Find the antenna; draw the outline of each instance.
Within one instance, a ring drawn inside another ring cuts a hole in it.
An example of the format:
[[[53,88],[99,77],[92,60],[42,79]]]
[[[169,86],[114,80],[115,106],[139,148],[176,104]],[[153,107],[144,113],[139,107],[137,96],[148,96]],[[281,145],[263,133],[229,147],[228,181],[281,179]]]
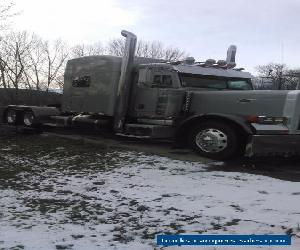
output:
[[[281,64],[285,63],[284,62],[284,44],[285,43],[281,42]]]

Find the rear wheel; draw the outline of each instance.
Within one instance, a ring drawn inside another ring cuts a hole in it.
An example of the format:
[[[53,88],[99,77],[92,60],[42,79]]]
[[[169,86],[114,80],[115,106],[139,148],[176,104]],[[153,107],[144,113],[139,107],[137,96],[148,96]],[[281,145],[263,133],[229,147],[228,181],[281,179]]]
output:
[[[33,112],[30,110],[28,110],[24,112],[23,119],[24,125],[29,127],[33,126],[35,120],[35,116]]]
[[[7,124],[12,125],[16,125],[17,123],[17,114],[16,110],[15,110],[11,108],[7,109],[7,110],[5,114],[5,119],[7,123]]]
[[[190,146],[197,152],[202,156],[213,159],[223,160],[231,158],[236,155],[239,151],[240,146],[237,133],[228,125],[224,123],[215,122],[205,122],[201,123],[193,128],[190,133],[188,139]]]

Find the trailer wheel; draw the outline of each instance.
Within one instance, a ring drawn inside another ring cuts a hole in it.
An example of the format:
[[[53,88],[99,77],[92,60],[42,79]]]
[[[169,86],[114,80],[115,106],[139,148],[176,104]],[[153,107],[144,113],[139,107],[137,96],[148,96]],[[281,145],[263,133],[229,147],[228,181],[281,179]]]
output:
[[[18,118],[16,110],[12,109],[13,108],[8,108],[5,113],[5,117],[4,119],[7,124],[12,125],[16,125],[17,123]]]
[[[35,116],[33,112],[31,110],[27,110],[26,112],[25,110],[23,117],[23,121],[24,125],[29,127],[33,126],[35,120]]]
[[[198,153],[202,156],[213,159],[222,160],[228,159],[233,157],[238,153],[239,145],[240,147],[237,133],[228,125],[224,123],[220,123],[211,121],[213,122],[204,122],[194,127],[189,134],[188,139],[189,145]]]

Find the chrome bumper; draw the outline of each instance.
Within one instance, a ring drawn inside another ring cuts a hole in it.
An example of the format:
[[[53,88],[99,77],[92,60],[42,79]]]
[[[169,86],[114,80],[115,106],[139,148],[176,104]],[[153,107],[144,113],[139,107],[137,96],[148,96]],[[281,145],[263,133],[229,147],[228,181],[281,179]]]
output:
[[[284,135],[253,135],[250,140],[246,147],[245,156],[252,156],[275,155],[295,155],[300,154],[300,135]]]

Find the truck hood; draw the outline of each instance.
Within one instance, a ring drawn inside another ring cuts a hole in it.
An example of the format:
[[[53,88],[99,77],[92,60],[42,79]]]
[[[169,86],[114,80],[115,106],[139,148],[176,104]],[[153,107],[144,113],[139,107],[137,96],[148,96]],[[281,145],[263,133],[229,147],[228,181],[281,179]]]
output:
[[[197,114],[219,113],[226,114],[249,115],[262,115],[280,117],[284,116],[285,111],[289,93],[291,93],[299,99],[300,91],[265,90],[257,91],[198,91],[192,90],[192,97],[190,109],[190,113]]]

